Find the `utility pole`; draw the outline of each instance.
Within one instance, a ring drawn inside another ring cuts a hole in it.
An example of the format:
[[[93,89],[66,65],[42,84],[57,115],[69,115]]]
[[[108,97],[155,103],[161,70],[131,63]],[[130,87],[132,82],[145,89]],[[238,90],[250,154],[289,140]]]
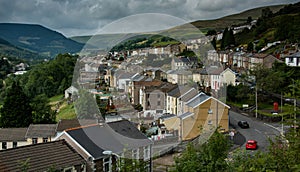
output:
[[[297,102],[296,97],[294,97],[294,129],[296,134],[296,127],[297,129],[296,124],[296,100]]]
[[[280,110],[282,119],[281,120],[281,135],[283,136],[284,135],[283,126],[283,116],[282,109],[283,105],[282,96],[282,91],[281,93],[281,106]]]
[[[255,89],[255,101],[256,107],[255,116],[257,119],[258,115],[257,113],[258,109],[257,96],[257,84],[256,82]]]

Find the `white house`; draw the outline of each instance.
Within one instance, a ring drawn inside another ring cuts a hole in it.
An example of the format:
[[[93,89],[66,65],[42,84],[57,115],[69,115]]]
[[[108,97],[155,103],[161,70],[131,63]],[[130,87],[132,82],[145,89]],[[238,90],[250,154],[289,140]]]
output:
[[[222,73],[221,71],[220,77],[221,75],[221,83],[223,84],[230,85],[230,84],[234,86],[237,85],[236,82],[236,74],[229,68],[225,69]]]
[[[285,61],[286,65],[291,66],[300,66],[300,52],[296,52],[298,53],[295,53],[291,55],[285,57]]]

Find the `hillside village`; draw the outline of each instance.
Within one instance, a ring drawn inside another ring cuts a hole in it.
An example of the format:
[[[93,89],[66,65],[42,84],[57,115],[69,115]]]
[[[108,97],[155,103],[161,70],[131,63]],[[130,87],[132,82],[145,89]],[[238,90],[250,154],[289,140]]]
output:
[[[255,79],[251,78],[244,79],[241,75],[248,74],[259,64],[270,70],[275,63],[284,63],[288,66],[295,67],[300,67],[300,56],[298,44],[278,41],[271,42],[258,51],[247,51],[247,47],[228,47],[224,50],[214,49],[211,43],[213,39],[222,40],[222,32],[215,35],[186,40],[177,44],[155,47],[146,47],[137,49],[101,53],[92,56],[86,55],[78,58],[73,77],[73,83],[64,92],[64,98],[69,104],[73,104],[77,115],[77,119],[62,119],[55,124],[31,124],[27,127],[17,128],[0,128],[0,171],[17,171],[28,168],[32,171],[38,171],[57,170],[66,172],[73,171],[120,171],[122,164],[133,165],[132,169],[141,167],[146,171],[153,171],[153,160],[169,152],[182,150],[182,144],[205,142],[208,135],[212,134],[216,129],[223,134],[231,131],[229,116],[230,105],[226,104],[226,89],[229,85],[236,86],[240,84],[255,86]],[[246,28],[250,29],[258,21],[254,20],[250,24],[232,27],[234,34],[240,33]],[[15,75],[23,75],[29,66],[23,62],[15,66]],[[283,45],[283,49],[275,55],[265,51],[277,45]],[[178,55],[188,51],[193,52],[195,56]],[[121,158],[130,159],[130,162],[122,162]],[[202,47],[211,47],[204,52]],[[201,57],[198,55],[201,50]]]

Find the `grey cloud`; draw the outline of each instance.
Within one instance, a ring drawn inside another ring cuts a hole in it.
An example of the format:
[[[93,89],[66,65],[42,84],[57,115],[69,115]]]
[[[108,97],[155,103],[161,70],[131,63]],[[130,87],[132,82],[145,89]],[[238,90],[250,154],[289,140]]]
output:
[[[157,0],[153,1],[145,0],[28,0],[24,1],[16,0],[0,0],[0,22],[12,22],[37,23],[59,31],[68,36],[73,35],[80,35],[88,33],[89,29],[91,33],[109,23],[127,16],[143,13],[161,13],[170,15],[190,21],[218,18],[227,15],[243,11],[252,8],[271,4],[288,3],[294,3],[298,1],[294,0],[288,0],[284,2],[281,0],[253,0],[240,2],[240,0]]]

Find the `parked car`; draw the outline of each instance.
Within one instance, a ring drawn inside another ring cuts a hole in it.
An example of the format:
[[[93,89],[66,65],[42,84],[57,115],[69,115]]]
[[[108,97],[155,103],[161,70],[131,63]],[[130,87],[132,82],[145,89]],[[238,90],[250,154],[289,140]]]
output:
[[[255,150],[257,149],[257,141],[255,140],[248,140],[246,144],[246,147],[247,151],[248,149]]]
[[[249,125],[247,121],[239,121],[238,124],[241,128],[249,128]]]

